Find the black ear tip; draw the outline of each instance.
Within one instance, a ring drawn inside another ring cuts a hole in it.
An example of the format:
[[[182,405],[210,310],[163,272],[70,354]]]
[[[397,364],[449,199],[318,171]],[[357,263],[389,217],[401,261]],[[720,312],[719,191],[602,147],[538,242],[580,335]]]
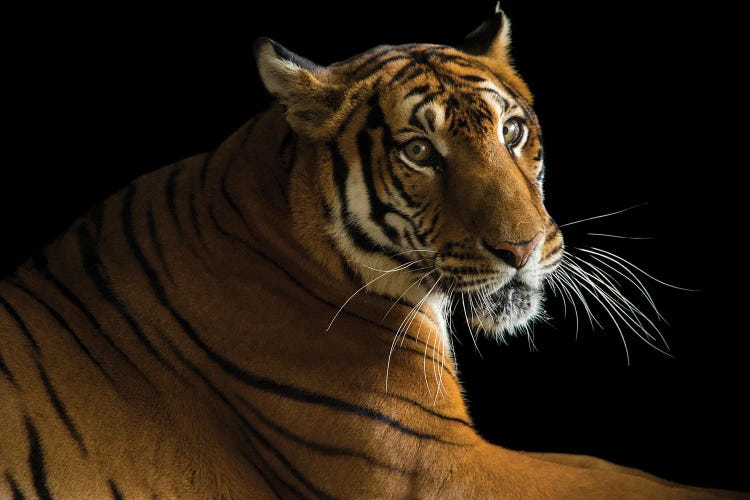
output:
[[[267,37],[258,37],[253,43],[253,52],[257,60],[260,50],[265,46],[269,45],[275,49],[278,44],[271,39]]]

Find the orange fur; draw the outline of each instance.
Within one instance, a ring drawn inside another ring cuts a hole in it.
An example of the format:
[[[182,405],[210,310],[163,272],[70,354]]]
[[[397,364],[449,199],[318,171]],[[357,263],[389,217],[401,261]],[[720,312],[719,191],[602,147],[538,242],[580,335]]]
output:
[[[352,498],[704,498],[724,495],[671,484],[636,471],[586,457],[519,453],[486,443],[471,426],[439,310],[424,302],[409,322],[413,303],[368,289],[345,301],[375,272],[351,262],[354,254],[343,252],[327,211],[340,210],[331,145],[349,162],[357,155],[357,137],[373,108],[364,102],[378,89],[382,108],[393,129],[406,125],[398,107],[411,87],[435,83],[432,74],[417,75],[408,88],[381,86],[405,64],[397,59],[372,72],[372,65],[417,48],[384,48],[323,70],[263,77],[294,79],[292,97],[275,90],[286,107],[276,104],[236,132],[212,154],[194,157],[144,176],[81,218],[63,235],[0,284],[0,350],[4,368],[0,388],[0,498],[12,498],[15,489],[28,498],[48,491],[57,498],[151,497],[180,498],[260,498],[295,495]],[[468,134],[451,137],[452,190],[435,197],[444,181],[436,175],[424,178],[396,165],[414,199],[428,199],[425,214],[440,215],[434,247],[480,233],[487,240],[524,240],[541,231],[547,236],[539,255],[541,262],[553,259],[563,240],[543,207],[534,158],[541,147],[538,135],[531,137],[516,170],[501,169],[513,159],[497,143]],[[511,88],[528,107],[531,95],[505,59],[488,55],[473,57],[489,69],[484,77]],[[377,162],[375,188],[383,197],[392,187],[379,169],[385,160]],[[465,68],[448,60],[442,70],[459,76]],[[491,265],[477,253],[464,259],[479,267]],[[393,339],[405,324],[405,337]],[[381,159],[389,152],[374,148]],[[347,305],[328,328],[343,303]]]

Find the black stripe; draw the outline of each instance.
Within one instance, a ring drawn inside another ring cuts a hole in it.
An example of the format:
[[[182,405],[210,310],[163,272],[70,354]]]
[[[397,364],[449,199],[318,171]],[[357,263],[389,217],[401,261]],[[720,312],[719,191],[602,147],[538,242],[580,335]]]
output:
[[[13,500],[24,500],[25,498],[20,490],[18,485],[9,471],[5,470],[5,477],[7,482],[10,487],[11,491],[13,494]]]
[[[442,420],[454,422],[461,424],[467,427],[472,428],[471,424],[465,420],[460,418],[446,415],[440,413],[432,409],[427,407],[416,401],[401,395],[388,393],[388,396],[411,405],[425,412]]]
[[[393,77],[391,81],[394,82],[398,81],[401,85],[405,85],[409,84],[412,80],[416,79],[418,76],[426,74],[427,72],[423,67],[419,67],[414,69],[409,73],[397,78]]]
[[[32,475],[33,482],[36,493],[41,500],[51,500],[52,496],[50,493],[47,482],[47,476],[45,466],[43,450],[38,432],[31,419],[28,415],[24,415],[29,445],[29,453],[28,462]]]
[[[149,235],[151,239],[158,258],[160,261],[165,274],[170,281],[170,282],[174,283],[174,279],[170,271],[169,266],[164,254],[163,249],[158,238],[158,234],[151,204],[149,202],[147,209],[147,223]]]
[[[249,431],[243,428],[243,438],[244,442],[257,457],[264,467],[269,471],[276,483],[280,484],[296,498],[307,498],[307,495],[303,495],[298,489],[283,478],[268,462],[268,461],[259,450],[249,435]],[[267,475],[262,473],[261,468],[255,463],[257,470],[261,471],[263,478],[276,495],[280,498],[290,498],[286,495],[281,495],[273,485],[272,481]],[[246,455],[244,455],[249,460],[253,460]]]
[[[180,238],[187,241],[186,245],[189,250],[196,258],[204,269],[208,272],[208,268],[199,252],[195,249],[191,242],[187,239],[180,220],[176,205],[176,192],[178,188],[177,179],[178,175],[184,170],[184,165],[180,163],[176,163],[173,167],[165,183],[165,199],[168,211],[174,223]],[[213,153],[206,155],[206,159],[203,166],[205,168]],[[202,169],[201,173],[203,176],[204,172]]]
[[[261,469],[259,465],[254,462],[250,457],[243,453],[243,455],[247,460],[250,465],[256,470],[264,482],[269,488],[276,498],[281,500],[283,498],[275,486],[265,472]]]
[[[546,260],[552,255],[560,251],[563,247],[563,243],[559,243],[543,255],[542,259],[541,260],[542,263]]]
[[[81,450],[83,457],[86,457],[88,453],[82,438],[68,412],[66,407],[57,394],[46,372],[38,360],[35,360],[37,368],[46,391],[53,406],[58,416],[67,429],[71,436],[77,443]]]
[[[17,387],[17,383],[13,374],[8,367],[1,354],[0,355],[0,371],[10,383]]]
[[[244,425],[249,425],[244,416],[212,382],[190,361],[189,361],[169,339],[169,338],[163,335],[163,339],[167,344],[169,348],[178,359],[189,368],[191,372],[198,376],[207,387],[235,414]],[[300,498],[301,494],[296,489],[281,478],[273,469],[259,452],[254,444],[245,437],[247,443],[253,451],[257,455],[263,466],[269,470],[276,480],[286,487]],[[250,461],[274,493],[281,499],[281,496],[276,489],[263,469],[257,464],[253,462],[251,458],[247,456],[243,450],[240,450],[244,457]]]
[[[428,224],[426,228],[423,228],[423,232],[417,234],[420,240],[423,245],[432,244],[437,237],[438,222],[441,212],[436,210],[434,215]],[[432,238],[427,241],[430,236],[434,232],[433,238]]]
[[[189,195],[189,206],[190,220],[194,230],[195,230],[196,237],[203,248],[207,252],[209,252],[209,246],[206,242],[198,219],[198,214],[196,204],[196,197],[195,192],[191,191]]]
[[[113,499],[114,500],[124,500],[124,497],[114,481],[111,479],[109,479],[108,482]]]
[[[102,229],[103,225],[103,218],[105,205],[105,201],[100,201],[91,208],[89,212],[89,220],[92,224],[95,236],[97,240],[101,238]]]
[[[346,184],[348,176],[348,166],[346,162],[335,144],[329,144],[333,166],[334,180],[337,185],[341,208],[341,212],[340,217],[350,239],[360,249],[371,253],[386,254],[397,254],[396,250],[385,248],[373,240],[368,234],[363,231],[357,223],[353,221],[352,213],[350,213],[346,196]],[[392,256],[393,259],[401,263],[405,263],[409,261],[406,254]]]
[[[394,163],[389,155],[386,155],[385,161],[387,173],[390,180],[390,186],[386,183],[387,187],[394,188],[405,202],[409,208],[414,208],[418,206],[417,201],[412,198],[407,192],[401,180],[394,170]]]
[[[240,421],[243,426],[243,430],[251,433],[260,435],[252,426],[243,413],[239,411],[236,407],[223,392],[216,387],[213,382],[180,351],[168,337],[163,336],[163,339],[173,354],[215,394],[229,409]],[[252,441],[247,442],[263,463],[263,465],[269,469],[276,479],[289,489],[297,494],[297,496],[301,496],[296,489],[281,478],[266,461],[262,455],[258,451]],[[270,442],[261,435],[264,446],[270,450],[275,456],[283,456]],[[311,484],[293,465],[287,461],[286,462],[290,471],[293,475],[301,477],[306,483]],[[316,491],[320,490],[314,487]]]
[[[381,46],[369,50],[363,54],[357,55],[336,64],[344,66],[348,64],[359,63],[353,68],[345,71],[348,76],[354,76],[368,66],[387,54],[397,53],[392,46]]]
[[[445,88],[441,86],[438,90],[427,94],[417,103],[413,106],[410,117],[409,123],[417,127],[426,132],[426,131],[421,123],[417,118],[418,113],[420,112],[422,108],[434,102],[435,98],[439,96],[445,92]]]
[[[91,236],[84,226],[79,226],[78,231],[78,243],[83,261],[83,268],[104,300],[108,302],[118,312],[145,347],[147,351],[172,372],[177,373],[172,365],[159,353],[125,306],[117,297],[111,280],[107,274],[99,254],[99,250]]]
[[[83,225],[78,227],[78,239],[84,270],[93,283],[104,300],[114,307],[149,352],[153,356],[173,373],[178,374],[170,363],[160,354],[124,305],[115,294],[113,285],[103,266],[96,243]]]
[[[495,90],[491,88],[477,88],[476,91],[487,93],[499,104],[503,106],[503,110],[507,110],[510,105],[507,99]]]
[[[221,193],[223,197],[233,211],[244,221],[244,218],[241,211],[232,197],[228,190],[227,183],[228,176],[231,170],[235,165],[236,161],[239,157],[246,143],[249,139],[259,119],[258,115],[247,122],[245,133],[240,143],[233,152],[231,157],[227,160],[227,165],[222,176],[220,187]]]
[[[365,65],[361,68],[359,68],[352,72],[358,75],[358,79],[364,79],[375,73],[379,71],[384,67],[389,64],[396,61],[408,61],[412,60],[411,56],[399,54],[401,55],[394,55],[383,59],[378,62],[364,74],[357,74],[359,73],[364,70]]]
[[[501,76],[493,72],[492,69],[478,61],[467,58],[454,53],[445,53],[443,48],[437,47],[428,49],[424,52],[429,54],[430,58],[439,62],[446,62],[458,65],[466,68],[477,69],[486,73],[494,76],[498,83],[523,109],[527,117],[533,124],[538,125],[538,121],[534,113],[525,101],[514,89],[507,85]],[[443,80],[447,75],[443,74],[442,76]]]
[[[184,238],[184,233],[179,218],[176,207],[176,196],[177,178],[183,170],[182,165],[178,163],[174,165],[172,170],[167,178],[165,185],[165,197],[168,210],[172,217],[179,234]]]
[[[290,462],[288,458],[272,445],[264,435],[256,430],[251,426],[247,425],[244,429],[246,433],[250,433],[256,440],[265,446],[282,465],[301,483],[309,490],[313,492],[316,498],[334,499],[335,497],[321,490],[308,479]]]
[[[465,74],[467,75],[459,75],[461,79],[471,82],[477,83],[486,81],[486,78],[478,75],[471,75]]]
[[[231,233],[221,226],[211,210],[209,213],[212,220],[222,234],[228,238],[243,246],[267,262],[286,275],[289,280],[312,297],[335,310],[338,310],[340,306],[328,301],[317,294],[301,282],[286,269],[264,253],[257,249],[241,238]],[[376,328],[384,331],[395,336],[397,332],[388,328],[381,324],[350,311],[342,310],[342,313],[352,316]],[[418,344],[428,347],[435,354],[436,348],[422,340],[408,333],[399,333],[401,337],[407,338]],[[413,308],[413,304],[407,304],[400,300],[398,302]],[[387,298],[391,300],[395,300],[392,296]],[[452,372],[448,371],[449,375],[453,376]]]
[[[395,228],[388,224],[385,219],[387,214],[395,212],[394,208],[383,202],[378,196],[375,185],[372,161],[373,147],[373,142],[368,130],[383,128],[383,142],[387,145],[387,139],[391,137],[390,132],[378,100],[380,95],[374,94],[368,103],[371,107],[367,120],[367,126],[358,133],[356,139],[362,172],[368,198],[368,204],[370,208],[370,219],[374,224],[378,225],[391,242],[395,244],[399,243],[398,233]]]
[[[115,385],[114,379],[107,373],[102,364],[93,354],[78,335],[60,313],[30,289],[20,282],[15,280],[9,280],[8,282],[25,293],[32,298],[44,308],[72,338],[78,346],[102,374],[111,384]]]
[[[157,275],[145,257],[137,241],[131,224],[123,223],[125,235],[131,250],[141,266],[151,285],[152,290],[159,302],[171,315],[191,340],[203,350],[208,356],[213,361],[227,373],[248,385],[262,391],[272,393],[296,401],[323,406],[339,411],[352,413],[384,424],[398,431],[416,438],[435,441],[447,444],[459,444],[446,441],[436,435],[421,432],[411,428],[396,420],[376,410],[359,406],[334,397],[280,383],[268,378],[253,374],[241,368],[209,347],[198,334],[191,324],[176,310],[169,300]],[[128,219],[130,207],[135,188],[131,187],[126,196],[123,212],[123,220]]]
[[[44,278],[52,282],[59,292],[79,310],[93,326],[97,332],[117,353],[121,355],[128,364],[145,380],[150,384],[152,383],[141,370],[119,346],[114,341],[108,333],[104,330],[99,322],[93,314],[83,302],[63,283],[54,275],[50,268],[47,257],[43,253],[38,253],[33,258],[35,268],[43,274]]]
[[[562,256],[562,252],[559,256],[550,262],[544,263],[541,268],[542,271],[548,271],[552,269],[557,267],[562,259],[563,255]]]
[[[416,61],[412,60],[401,67],[391,78],[391,82],[394,83],[399,82],[404,79],[406,74],[411,71],[414,72],[420,72],[417,74],[422,74],[425,72],[423,67]],[[404,82],[400,82],[403,84]]]
[[[208,170],[210,166],[211,159],[213,158],[214,152],[206,154],[203,165],[201,167],[200,174],[200,183],[201,189],[205,188]]]
[[[404,475],[412,474],[416,471],[409,471],[401,469],[380,461],[360,451],[324,444],[314,441],[309,440],[301,436],[290,431],[286,428],[274,422],[266,416],[246,399],[238,395],[238,398],[245,408],[259,420],[279,434],[299,445],[320,454],[330,456],[346,456],[362,460],[373,466]]]
[[[18,313],[3,297],[0,297],[0,305],[2,305],[10,315],[24,335],[29,341],[33,347],[35,351],[40,352],[40,347],[38,343],[31,333],[27,326]]]
[[[406,95],[405,93],[404,99],[408,98],[415,95],[420,95],[425,93],[429,91],[430,87],[430,85],[421,85],[423,86],[419,86],[412,88]]]

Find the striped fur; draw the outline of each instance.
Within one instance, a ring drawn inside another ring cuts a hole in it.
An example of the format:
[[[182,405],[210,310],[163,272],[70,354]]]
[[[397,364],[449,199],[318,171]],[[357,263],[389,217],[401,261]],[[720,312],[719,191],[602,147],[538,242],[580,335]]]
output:
[[[262,79],[280,101],[242,127],[213,153],[194,157],[145,175],[100,204],[0,284],[0,498],[390,498],[601,497],[705,498],[706,492],[678,487],[641,473],[587,457],[521,454],[488,444],[474,431],[464,404],[446,330],[446,309],[453,299],[473,302],[473,324],[493,334],[511,333],[529,323],[540,309],[542,282],[562,258],[562,236],[542,204],[543,158],[540,133],[528,89],[508,64],[508,21],[499,13],[469,37],[463,50],[433,45],[382,47],[322,69],[265,39],[255,47]],[[525,266],[517,270],[494,247],[505,241],[524,241],[544,234]],[[404,154],[403,144],[417,137],[429,139],[441,156],[434,165],[415,165]],[[517,146],[504,144],[503,125],[513,116],[523,121],[523,136]]]

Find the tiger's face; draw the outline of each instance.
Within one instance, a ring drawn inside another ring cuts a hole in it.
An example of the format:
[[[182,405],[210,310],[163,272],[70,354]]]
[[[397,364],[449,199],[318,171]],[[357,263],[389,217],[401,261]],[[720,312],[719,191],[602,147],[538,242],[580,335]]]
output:
[[[283,68],[270,69],[259,63],[265,84],[287,104],[287,118],[293,128],[320,142],[321,174],[328,232],[352,269],[372,291],[416,303],[421,300],[460,301],[472,326],[494,334],[512,333],[530,322],[541,310],[544,278],[556,268],[562,257],[563,237],[544,207],[542,188],[544,172],[540,126],[531,106],[531,93],[507,63],[508,24],[501,12],[467,39],[468,49],[431,45],[380,47],[352,59],[328,67],[323,71],[271,42],[258,52],[259,62],[271,57],[268,50],[288,61]],[[279,93],[278,75],[294,66],[323,84],[313,102],[298,97],[317,83],[309,79]]]

